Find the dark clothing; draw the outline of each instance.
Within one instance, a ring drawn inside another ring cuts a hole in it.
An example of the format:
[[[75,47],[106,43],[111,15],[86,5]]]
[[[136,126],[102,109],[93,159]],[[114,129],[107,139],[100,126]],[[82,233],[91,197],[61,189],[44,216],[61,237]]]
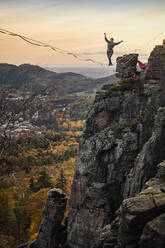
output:
[[[112,64],[111,58],[113,54],[113,50],[111,51],[107,51],[107,56],[109,61],[109,65],[113,65]]]

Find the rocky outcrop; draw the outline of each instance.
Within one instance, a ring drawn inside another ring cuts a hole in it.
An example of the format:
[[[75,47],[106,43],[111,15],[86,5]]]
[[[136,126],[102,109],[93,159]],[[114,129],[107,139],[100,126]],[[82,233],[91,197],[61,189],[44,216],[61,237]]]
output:
[[[57,247],[78,248],[161,248],[165,247],[165,46],[157,46],[150,55],[148,69],[140,74],[136,73],[137,54],[126,55],[118,59],[117,69],[119,78],[117,83],[113,85],[109,84],[104,87],[96,95],[95,101],[89,112],[87,117],[86,126],[80,146],[80,153],[77,161],[71,196],[69,200],[69,214],[67,224],[67,242],[65,242],[66,234],[61,225],[66,204],[66,198],[61,192],[54,190],[49,192],[45,210],[45,217],[41,225],[37,240],[29,247],[34,248],[53,248]]]
[[[114,85],[110,85],[97,93],[95,101],[87,117],[86,127],[82,143],[80,147],[80,154],[78,159],[72,189],[72,193],[69,202],[69,212],[67,236],[68,245],[72,248],[120,248],[164,247],[157,244],[163,244],[164,232],[158,232],[157,222],[162,222],[165,210],[164,207],[164,193],[162,190],[164,183],[161,178],[155,177],[157,170],[157,164],[165,159],[165,116],[165,82],[163,75],[165,69],[164,48],[158,45],[151,54],[147,71],[139,76],[136,72],[135,65],[137,61],[137,56],[135,55],[126,56],[118,60],[119,81]],[[152,76],[149,77],[150,71],[156,70],[154,61],[158,59],[157,54],[159,54],[161,77]],[[155,240],[155,247],[148,245],[149,240],[152,236]],[[156,176],[161,175],[164,181],[164,170],[161,168]],[[126,59],[128,69],[124,66]],[[157,242],[160,236],[162,241]]]
[[[121,57],[118,57],[117,60],[117,68],[116,66],[117,77],[122,78],[127,78],[132,77],[136,75],[136,69],[138,58],[138,54],[128,54],[130,55],[125,55]]]
[[[29,247],[30,248],[58,248],[59,246],[64,244],[66,239],[64,227],[61,224],[62,221],[64,216],[64,211],[65,213],[67,199],[63,193],[58,189],[53,189],[48,192],[47,200],[45,205],[44,214],[45,216],[41,224],[37,238]]]
[[[146,72],[146,79],[155,80],[164,80],[165,76],[165,47],[163,46],[156,46],[154,50],[152,52],[150,57],[148,61],[148,68]]]

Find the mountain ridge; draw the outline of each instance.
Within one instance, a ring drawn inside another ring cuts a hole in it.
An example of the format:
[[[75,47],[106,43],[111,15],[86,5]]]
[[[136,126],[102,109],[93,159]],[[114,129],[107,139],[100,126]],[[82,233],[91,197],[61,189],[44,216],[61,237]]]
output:
[[[33,90],[37,89],[41,89],[48,86],[55,86],[62,87],[62,89],[68,93],[86,91],[92,92],[93,90],[97,89],[106,81],[108,77],[99,79],[93,79],[80,74],[77,74],[72,72],[58,73],[48,70],[36,65],[26,64],[22,64],[18,66],[10,64],[4,63],[0,63],[0,84],[9,85],[17,89],[22,89],[26,86],[29,91],[30,87]],[[115,76],[109,76],[107,80],[114,82],[115,80]]]

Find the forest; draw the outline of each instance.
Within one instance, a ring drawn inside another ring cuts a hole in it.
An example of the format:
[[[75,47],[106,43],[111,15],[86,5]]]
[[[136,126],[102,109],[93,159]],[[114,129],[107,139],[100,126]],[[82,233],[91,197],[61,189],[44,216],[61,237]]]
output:
[[[69,197],[75,166],[75,159],[81,138],[81,132],[62,132],[58,133],[51,131],[43,131],[42,134],[31,133],[24,136],[19,136],[11,139],[7,149],[1,154],[0,161],[1,166],[0,175],[0,248],[7,248],[16,247],[22,243],[29,243],[36,238],[43,215],[44,204],[45,204],[47,193],[52,187],[60,188]]]

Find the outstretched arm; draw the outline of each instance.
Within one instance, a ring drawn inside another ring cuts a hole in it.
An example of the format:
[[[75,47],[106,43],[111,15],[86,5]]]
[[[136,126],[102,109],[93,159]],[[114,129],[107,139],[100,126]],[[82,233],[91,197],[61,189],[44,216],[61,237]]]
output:
[[[117,45],[123,42],[123,40],[122,40],[119,42],[114,43],[114,45]]]
[[[106,33],[104,33],[106,43],[107,42],[109,42],[109,41],[106,36]]]

